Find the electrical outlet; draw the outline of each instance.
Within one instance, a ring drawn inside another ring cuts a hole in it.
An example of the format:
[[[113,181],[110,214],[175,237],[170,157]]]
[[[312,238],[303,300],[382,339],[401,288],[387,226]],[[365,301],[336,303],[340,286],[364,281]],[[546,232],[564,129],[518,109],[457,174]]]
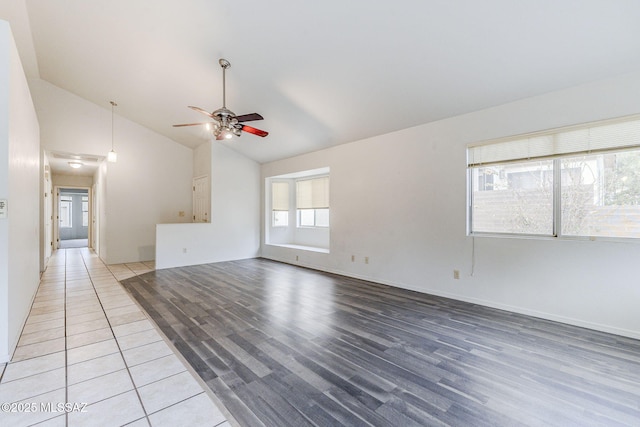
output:
[[[368,256],[364,258],[364,260],[365,264],[369,264],[369,258]]]
[[[184,217],[185,215],[185,211],[179,211],[178,216],[180,217]]]
[[[351,255],[351,262],[355,262],[355,255]]]
[[[453,270],[453,278],[456,279],[460,279],[460,274],[459,270]]]

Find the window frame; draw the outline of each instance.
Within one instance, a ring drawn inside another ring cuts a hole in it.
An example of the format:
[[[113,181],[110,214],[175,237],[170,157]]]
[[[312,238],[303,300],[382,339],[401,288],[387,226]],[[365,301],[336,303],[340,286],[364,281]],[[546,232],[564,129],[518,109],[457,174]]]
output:
[[[60,197],[58,211],[59,209],[59,216],[61,216],[63,207],[66,208],[66,216],[68,220],[67,222],[63,222],[62,218],[59,218],[59,228],[69,229],[73,229],[73,196],[65,195],[61,195]]]
[[[327,180],[327,186],[330,187],[330,174],[321,174],[323,175],[304,176],[306,177],[295,179],[294,181],[296,189],[295,196],[296,205],[295,209],[296,215],[296,228],[311,229],[329,229],[331,225],[330,216],[331,207],[322,208],[298,208],[298,191],[297,186],[299,181],[310,181],[310,180],[326,178]],[[303,210],[314,211],[314,225],[301,225],[301,211]],[[323,210],[326,209],[329,213],[328,225],[317,225],[317,210]],[[330,201],[330,196],[328,196],[328,197]]]
[[[551,191],[552,195],[552,206],[551,210],[552,214],[552,230],[550,234],[538,233],[525,233],[503,232],[498,232],[494,231],[490,232],[480,231],[473,231],[472,227],[473,223],[473,167],[467,167],[467,174],[467,235],[472,236],[505,237],[545,238],[550,238],[557,237],[556,218],[557,214],[556,203],[559,189],[557,188],[555,175],[556,171],[555,162],[552,163],[553,171],[553,179]],[[507,162],[503,163],[495,163],[496,165],[515,162]],[[517,162],[519,165],[525,162]]]
[[[326,210],[330,212],[330,208],[319,208],[315,209],[296,209],[296,228],[313,228],[326,229],[330,228],[330,219],[328,225],[317,225],[317,216],[318,218],[317,211],[320,210]],[[300,211],[313,211],[314,221],[314,225],[301,225],[301,218],[302,212]]]
[[[273,181],[270,183],[271,189],[271,227],[276,228],[284,228],[289,227],[290,201],[291,192],[290,183],[286,181]],[[275,198],[274,190],[277,184],[286,184],[287,188],[287,209],[275,209],[274,196]],[[276,212],[286,212],[286,224],[276,224]]]
[[[88,227],[89,225],[89,200],[88,195],[86,196],[82,196],[81,200],[82,216],[82,227]],[[86,205],[86,209],[85,211],[85,207]],[[86,226],[85,224],[86,221]]]
[[[271,213],[271,227],[276,228],[284,228],[289,227],[289,220],[288,222],[289,216],[289,211],[277,210],[272,210]],[[276,214],[278,214],[279,213],[286,213],[285,218],[286,216],[286,223],[282,224],[278,223],[276,223]]]
[[[553,240],[604,241],[623,242],[640,244],[640,237],[622,236],[584,235],[562,234],[562,211],[563,207],[562,196],[563,189],[562,178],[562,159],[611,154],[615,154],[623,152],[640,152],[640,143],[636,145],[622,145],[616,148],[601,149],[590,151],[579,151],[572,153],[566,153],[530,159],[520,159],[497,161],[491,163],[470,165],[469,158],[469,149],[488,143],[467,146],[467,163],[466,172],[467,192],[466,196],[467,200],[467,219],[466,223],[467,235],[473,237],[490,237]],[[547,234],[473,231],[474,187],[473,173],[476,168],[485,167],[490,164],[497,165],[503,165],[513,163],[533,163],[543,159],[552,160],[552,234]],[[534,137],[538,135],[548,135],[561,132],[596,127],[603,124],[622,123],[634,120],[640,120],[640,115],[636,115],[617,119],[595,122],[531,134],[518,137],[504,138],[494,141],[498,143],[529,136]]]

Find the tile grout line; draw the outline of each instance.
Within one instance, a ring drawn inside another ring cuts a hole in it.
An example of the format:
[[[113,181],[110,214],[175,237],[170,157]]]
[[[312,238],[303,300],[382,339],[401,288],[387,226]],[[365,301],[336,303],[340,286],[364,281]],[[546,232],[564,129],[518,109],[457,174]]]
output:
[[[29,313],[26,318],[20,332],[16,346],[11,355],[11,358],[4,364],[4,368],[0,374],[0,383],[1,383],[6,371],[6,369],[12,361],[19,346],[20,340],[24,334],[24,330],[26,329],[28,321],[31,315],[39,289],[42,284],[42,278],[44,274],[44,271],[39,274],[38,288],[36,289],[36,293],[33,298],[29,309]],[[33,357],[24,359],[13,363],[15,363],[33,358]],[[43,323],[51,320],[45,320],[43,321],[34,323]],[[38,344],[37,342],[32,344]],[[46,271],[47,266],[44,270]]]
[[[205,390],[203,389],[202,391],[191,396],[185,398],[168,406],[161,408],[150,414],[151,415],[153,415],[163,411],[167,409],[183,403],[189,400],[198,396],[203,395],[208,396]],[[158,380],[148,384],[152,384],[162,380]],[[181,374],[189,371],[185,371],[178,373]],[[174,376],[179,374],[175,374],[171,376]]]
[[[65,249],[64,258],[64,273],[65,271],[64,280],[64,340],[65,344],[64,348],[65,374],[65,404],[68,403],[68,350],[67,327],[67,254]],[[69,415],[67,411],[65,411],[65,426],[68,427],[69,423],[68,419]]]
[[[37,299],[40,288],[43,284],[43,277],[48,266],[45,266],[45,270],[39,274],[39,283],[32,301],[30,309],[19,336],[18,343],[24,334],[26,327]],[[58,352],[55,352],[26,358],[13,363],[25,362],[36,358],[43,357],[57,353]],[[29,377],[56,370],[59,368],[54,368],[42,372],[15,379],[7,382],[19,381]],[[64,349],[65,355],[65,403],[67,399],[66,394],[67,385],[66,378],[66,318],[65,320],[65,351]],[[64,287],[65,293],[62,311],[66,313],[66,264],[65,266],[65,275],[63,289]],[[8,367],[11,362],[11,360],[5,364],[4,368],[0,374],[0,383],[2,383]],[[46,422],[57,417],[59,415],[53,415],[52,417],[37,423]],[[31,396],[31,398],[38,397],[50,392],[42,392],[42,393]],[[15,355],[15,353],[20,346],[17,344],[12,355],[12,360]],[[45,320],[43,321],[34,323],[44,323],[51,320]],[[33,345],[48,341],[44,341],[35,343]],[[28,344],[21,347],[27,346],[32,344]],[[65,255],[65,264],[66,262],[66,253]],[[67,425],[66,420],[65,421],[65,425]]]
[[[57,303],[64,317],[62,319],[63,325],[58,326],[63,334],[63,346],[64,355],[59,355],[57,360],[63,363],[64,373],[64,395],[57,394],[59,400],[65,404],[74,403],[69,401],[71,395],[69,374],[70,361],[74,359],[67,353],[71,350],[69,340],[73,335],[69,335],[69,328],[73,328],[75,324],[74,316],[69,315],[74,313],[74,307],[80,294],[92,294],[97,300],[99,307],[95,314],[101,313],[107,322],[108,332],[105,327],[105,336],[111,336],[105,339],[114,339],[117,348],[113,354],[119,353],[127,371],[128,377],[131,381],[132,389],[115,395],[106,397],[91,404],[103,401],[115,396],[124,394],[133,390],[135,391],[148,426],[152,426],[150,417],[168,408],[175,407],[197,396],[204,395],[213,400],[210,394],[210,389],[201,383],[190,367],[161,332],[130,292],[126,292],[129,301],[139,308],[145,316],[141,320],[149,323],[151,327],[148,331],[154,331],[159,334],[161,339],[151,342],[165,342],[172,350],[172,354],[154,357],[151,361],[173,356],[177,357],[181,362],[184,370],[170,375],[166,378],[158,379],[138,387],[131,374],[139,364],[131,365],[124,357],[123,345],[129,345],[125,342],[121,343],[115,333],[115,327],[112,323],[113,321],[120,322],[117,312],[113,314],[114,320],[108,317],[106,305],[109,305],[110,313],[121,306],[120,302],[113,303],[109,298],[118,291],[128,291],[109,268],[98,258],[94,259],[91,253],[70,251],[66,250],[56,260],[44,268],[49,270],[48,274],[41,274],[39,287],[43,285],[42,281],[45,281],[44,285],[51,286],[51,293],[54,289],[61,293],[59,297],[52,295],[50,299],[58,299]],[[151,413],[147,410],[139,392],[140,388],[180,374],[188,371],[194,379],[200,383],[201,391],[191,396],[182,399],[167,406],[155,410]],[[50,418],[38,422],[37,424],[51,422],[55,419],[61,425],[70,426],[75,419],[65,410],[64,419],[60,413],[52,413]],[[57,352],[34,355],[19,361],[28,362],[33,359],[54,355]],[[0,380],[7,377],[8,362],[3,370],[0,365]],[[215,424],[218,426],[228,422],[228,417],[218,408],[222,405],[218,402],[213,405],[226,417],[221,423]],[[14,379],[16,381],[45,372],[49,372],[56,369],[47,369],[47,370],[23,377]],[[139,423],[143,419],[140,417],[128,423]],[[44,325],[51,320],[44,320],[36,324]],[[146,330],[129,333],[124,336],[145,332]],[[91,342],[73,348],[78,348],[95,343]],[[34,308],[33,306],[37,300],[34,298],[29,316]],[[133,323],[125,319],[126,322],[123,327]],[[136,272],[129,268],[130,272],[137,276]],[[40,392],[36,397],[49,392]],[[79,382],[91,381],[90,378]],[[131,349],[140,348],[140,344]],[[53,391],[63,392],[59,388]],[[102,300],[103,292],[106,300]],[[103,274],[103,264],[106,270]],[[87,302],[83,299],[80,303]],[[38,329],[33,333],[39,333]],[[27,325],[26,321],[23,330]],[[89,295],[85,300],[89,300]],[[22,338],[23,333],[19,334]]]
[[[151,316],[140,302],[134,295],[131,289],[121,284],[123,288],[130,296],[132,300],[143,312],[147,314],[149,320],[158,334],[162,337],[162,341],[172,350],[173,355],[178,358],[186,369],[191,375],[200,385],[205,394],[212,402],[216,408],[225,418],[222,422],[213,427],[224,424],[226,422],[233,426],[240,425],[233,417],[229,410],[225,406],[217,395],[202,377],[198,373],[181,352],[177,348]],[[157,360],[164,356],[160,356],[151,360]],[[229,420],[234,420],[233,423]]]
[[[94,283],[88,268],[87,267],[85,258],[83,253],[81,252],[81,256],[89,277],[89,280],[104,314],[106,320],[108,324],[121,357],[123,361],[129,377],[133,386],[139,401],[148,425],[151,426],[151,423],[149,419],[149,414],[148,414],[133,378],[129,367],[114,331],[111,322],[108,317],[107,314]],[[107,265],[107,268],[115,280],[119,282],[113,273]]]

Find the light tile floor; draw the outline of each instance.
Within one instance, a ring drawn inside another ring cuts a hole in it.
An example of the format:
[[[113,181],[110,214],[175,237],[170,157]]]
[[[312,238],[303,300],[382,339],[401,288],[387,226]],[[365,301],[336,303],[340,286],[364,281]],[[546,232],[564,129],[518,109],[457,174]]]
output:
[[[107,266],[87,248],[58,250],[52,257],[44,273],[31,310],[12,360],[9,364],[0,364],[0,403],[9,404],[9,412],[4,404],[0,413],[0,426],[174,426],[231,426],[217,406],[215,397],[211,396],[158,332],[146,315],[117,281],[155,269],[153,263],[136,263]]]

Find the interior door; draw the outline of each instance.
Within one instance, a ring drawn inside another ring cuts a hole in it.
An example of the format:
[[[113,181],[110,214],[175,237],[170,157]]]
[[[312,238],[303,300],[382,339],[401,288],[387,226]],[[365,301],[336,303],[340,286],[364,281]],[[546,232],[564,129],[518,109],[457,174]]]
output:
[[[209,222],[210,197],[209,188],[209,179],[208,175],[193,178],[193,222]]]

